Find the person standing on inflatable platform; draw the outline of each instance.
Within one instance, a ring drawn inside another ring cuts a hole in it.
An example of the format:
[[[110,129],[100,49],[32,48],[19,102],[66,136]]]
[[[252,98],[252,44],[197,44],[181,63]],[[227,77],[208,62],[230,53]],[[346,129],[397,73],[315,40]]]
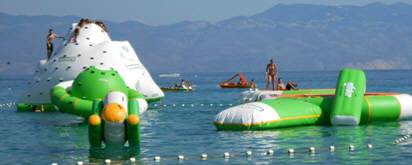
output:
[[[60,38],[64,39],[64,37],[58,37],[56,33],[52,30],[54,29],[49,29],[49,32],[47,36],[47,62],[50,59],[53,52],[54,46],[53,47],[53,42],[56,38]]]
[[[266,89],[269,89],[269,85],[271,82],[272,86],[272,90],[275,90],[275,81],[277,78],[277,67],[275,63],[274,62],[273,58],[271,59],[270,60],[269,64],[267,64],[266,69],[266,79],[267,83],[266,85]]]

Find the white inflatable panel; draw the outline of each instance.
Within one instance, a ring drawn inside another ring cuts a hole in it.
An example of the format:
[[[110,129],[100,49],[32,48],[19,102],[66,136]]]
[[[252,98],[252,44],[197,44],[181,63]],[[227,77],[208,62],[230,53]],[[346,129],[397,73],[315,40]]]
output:
[[[331,121],[332,125],[341,125],[354,126],[358,125],[359,122],[357,118],[352,116],[345,116],[337,115],[333,117],[332,117]]]
[[[250,102],[261,101],[265,99],[272,98],[282,95],[283,91],[279,90],[274,90],[276,91],[270,90],[261,90],[255,89],[257,90],[252,90],[246,91],[242,93],[242,98],[243,102]]]
[[[219,113],[215,118],[215,123],[224,124],[232,124],[247,125],[251,125],[268,122],[276,120],[279,120],[280,118],[276,110],[271,107],[270,106],[263,103],[257,102],[251,102],[253,103],[248,103],[232,107],[225,110]]]
[[[127,113],[128,105],[128,98],[123,92],[115,91],[111,91],[113,92],[109,92],[106,96],[104,103],[106,105],[112,103],[116,103],[121,105],[126,111]]]
[[[401,109],[400,112],[400,120],[411,119],[412,117],[412,96],[407,94],[399,94],[401,95],[396,95],[395,98],[399,101]]]
[[[111,145],[123,145],[125,141],[125,127],[123,123],[106,122],[104,125],[104,133],[105,143]]]
[[[56,85],[63,88],[67,90],[67,89],[71,87],[73,83],[73,80],[69,80],[71,81],[65,81],[58,84]]]
[[[135,99],[138,101],[139,107],[139,114],[143,114],[148,108],[148,104],[146,100],[142,99]]]

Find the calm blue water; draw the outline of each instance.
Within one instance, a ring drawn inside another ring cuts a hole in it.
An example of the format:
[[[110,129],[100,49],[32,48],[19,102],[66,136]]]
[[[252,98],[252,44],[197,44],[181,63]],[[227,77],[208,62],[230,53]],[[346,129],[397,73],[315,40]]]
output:
[[[156,154],[163,158],[158,164],[267,164],[281,163],[302,164],[330,164],[334,163],[345,164],[408,164],[412,159],[411,139],[397,146],[391,143],[396,139],[407,134],[412,127],[412,121],[382,123],[366,126],[348,127],[308,126],[267,131],[217,132],[212,123],[215,115],[230,104],[239,104],[241,90],[235,89],[220,89],[216,86],[218,82],[231,77],[233,73],[201,73],[197,74],[182,74],[183,78],[190,80],[196,85],[196,90],[192,92],[184,92],[166,93],[166,98],[161,102],[169,107],[155,108],[148,111],[142,116],[141,141],[141,152],[138,156],[138,163],[145,164],[151,164],[155,163],[152,159]],[[113,149],[102,151],[89,151],[87,139],[87,125],[82,123],[82,119],[74,116],[58,113],[16,113],[14,109],[0,108],[0,164],[48,164],[55,162],[62,164],[73,164],[79,161],[102,163],[105,158],[109,158],[118,163],[128,163],[128,158],[135,155],[130,152],[119,149]],[[367,71],[368,85],[368,91],[374,91],[412,93],[412,71]],[[338,72],[316,72],[281,72],[282,79],[298,81],[300,88],[334,88]],[[0,76],[0,103],[15,102],[26,86],[29,77]],[[153,74],[153,76],[161,86],[169,86],[181,79],[173,78],[160,78]],[[247,78],[254,78],[260,88],[264,86],[262,73],[246,73]],[[307,149],[310,145],[316,147],[317,151],[314,155],[308,154]],[[272,156],[261,155],[269,149],[273,149],[276,153]],[[229,159],[223,159],[223,152],[229,152],[235,155]],[[201,153],[209,154],[208,160],[203,161],[198,158]],[[294,148],[296,152],[292,157],[287,154],[287,148]],[[251,150],[254,155],[250,158],[244,157],[246,150]],[[352,152],[348,152],[347,148],[349,144],[355,145],[356,149]],[[178,161],[176,156],[180,154],[184,155],[187,159],[183,161]],[[332,153],[327,149],[331,145],[335,145],[336,151]],[[373,144],[373,149],[365,148],[368,143]],[[201,107],[201,103],[208,105]],[[176,103],[176,107],[169,106]],[[192,108],[189,104],[196,104]],[[223,104],[224,108],[218,105]]]

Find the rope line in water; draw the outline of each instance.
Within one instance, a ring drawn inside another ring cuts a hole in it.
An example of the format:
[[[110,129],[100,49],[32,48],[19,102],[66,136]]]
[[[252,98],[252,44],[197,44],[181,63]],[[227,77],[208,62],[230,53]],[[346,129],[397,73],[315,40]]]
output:
[[[8,103],[0,103],[0,109],[1,111],[6,110],[16,110],[17,109],[16,104],[15,102],[10,102]]]
[[[145,157],[140,160],[147,161],[153,161],[157,163],[166,160],[170,161],[171,160],[175,160],[181,162],[187,160],[199,160],[203,161],[223,159],[227,161],[231,159],[238,158],[245,158],[249,160],[257,158],[266,158],[264,157],[274,158],[277,156],[284,154],[289,155],[290,158],[294,158],[298,154],[308,154],[311,156],[315,156],[319,153],[323,153],[325,152],[332,153],[337,152],[336,147],[332,145],[327,148],[318,149],[312,146],[307,148],[284,148],[275,150],[271,149],[268,149],[264,152],[254,152],[251,150],[247,150],[243,152],[225,152],[221,154],[211,155],[206,154],[208,153],[203,153],[199,155],[191,155],[161,156],[157,155],[153,157]],[[338,149],[346,150],[348,152],[355,152],[357,151],[354,145],[350,144],[346,147],[338,147]],[[136,157],[131,157],[130,159],[122,163],[136,164]],[[372,144],[367,144],[363,149],[370,150],[374,149]],[[111,164],[112,160],[108,159],[104,159],[104,164]],[[85,162],[79,161],[75,164],[79,165],[83,165]],[[52,165],[57,165],[57,163],[52,163]]]
[[[187,103],[175,104],[177,103],[169,104],[164,104],[160,103],[160,104],[155,103],[157,104],[153,104],[149,107],[157,108],[168,107],[230,107],[237,104],[228,103],[230,104],[216,103]]]
[[[402,136],[402,137],[399,138],[393,141],[393,144],[400,144],[405,142],[412,136],[412,132],[409,130],[407,134]]]

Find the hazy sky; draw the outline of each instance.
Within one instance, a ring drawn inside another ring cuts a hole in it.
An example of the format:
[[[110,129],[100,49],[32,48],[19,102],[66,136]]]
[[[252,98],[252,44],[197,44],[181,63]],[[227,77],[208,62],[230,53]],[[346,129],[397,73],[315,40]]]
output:
[[[298,3],[332,5],[362,5],[375,2],[394,3],[403,2],[412,4],[412,0],[64,0],[0,0],[0,12],[18,15],[71,15],[109,20],[114,21],[119,21],[136,20],[146,24],[155,25],[169,24],[187,20],[190,21],[204,21],[215,22],[235,16],[246,16],[258,13],[270,8],[274,5],[279,3],[288,4]]]

